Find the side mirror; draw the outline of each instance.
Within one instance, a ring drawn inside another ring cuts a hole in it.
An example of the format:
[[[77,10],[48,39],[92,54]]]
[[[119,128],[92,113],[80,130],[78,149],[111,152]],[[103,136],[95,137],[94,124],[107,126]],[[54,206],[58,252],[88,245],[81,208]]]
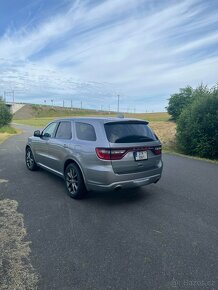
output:
[[[48,133],[45,133],[45,135],[44,133],[42,137],[49,138],[52,136]]]
[[[34,136],[37,137],[41,137],[41,133],[40,130],[36,130],[35,132],[34,130]]]

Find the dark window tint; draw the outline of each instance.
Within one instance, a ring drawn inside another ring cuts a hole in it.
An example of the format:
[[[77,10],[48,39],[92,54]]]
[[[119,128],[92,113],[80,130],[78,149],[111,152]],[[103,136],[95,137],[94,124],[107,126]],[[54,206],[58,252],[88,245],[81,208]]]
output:
[[[70,139],[72,138],[71,123],[72,122],[68,122],[64,121],[62,122],[60,122],[60,123],[57,130],[56,137],[58,139]]]
[[[140,122],[133,122],[129,121],[131,122],[123,122],[109,123],[105,124],[105,128],[107,137],[109,142],[114,143],[128,143],[141,142],[145,142],[157,140],[155,136],[151,130],[147,125],[146,123]]]
[[[42,135],[46,137],[53,137],[54,135],[57,124],[57,123],[54,122],[54,123],[49,124],[43,131]]]
[[[90,124],[77,122],[76,125],[76,132],[78,139],[83,140],[91,141],[95,141],[96,140],[96,136],[94,127],[91,125]]]

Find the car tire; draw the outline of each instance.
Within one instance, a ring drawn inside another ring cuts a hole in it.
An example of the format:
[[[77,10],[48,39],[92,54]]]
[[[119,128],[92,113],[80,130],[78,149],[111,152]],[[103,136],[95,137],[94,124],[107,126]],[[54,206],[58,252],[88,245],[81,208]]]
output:
[[[34,171],[38,169],[38,167],[35,161],[32,151],[30,147],[28,147],[26,148],[26,152],[25,159],[27,168],[31,171]]]
[[[82,174],[78,166],[74,163],[71,163],[66,167],[64,175],[65,179],[65,185],[69,196],[75,199],[80,199],[84,197],[87,191],[85,186]]]

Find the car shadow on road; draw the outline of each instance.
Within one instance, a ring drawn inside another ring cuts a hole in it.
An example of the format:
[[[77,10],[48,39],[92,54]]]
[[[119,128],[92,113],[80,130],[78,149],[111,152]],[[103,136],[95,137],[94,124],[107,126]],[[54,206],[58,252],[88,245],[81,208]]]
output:
[[[132,189],[122,189],[118,191],[110,191],[106,192],[94,191],[88,192],[86,198],[84,199],[88,202],[100,202],[109,205],[113,206],[127,204],[131,204],[151,199],[153,195],[148,189],[142,188],[134,188]]]
[[[140,202],[145,201],[153,200],[154,196],[154,192],[149,185],[145,187],[134,188],[128,189],[121,189],[117,191],[107,191],[103,192],[99,191],[93,191],[87,192],[85,196],[80,202],[88,204],[99,203],[99,202],[106,205],[113,206],[117,206],[125,204],[131,204]],[[39,168],[38,172],[41,174],[45,175],[54,182],[56,189],[60,189],[64,191],[62,192],[67,195],[63,180],[62,178],[58,177],[52,173],[49,172],[40,168]],[[69,197],[70,201],[74,200]]]

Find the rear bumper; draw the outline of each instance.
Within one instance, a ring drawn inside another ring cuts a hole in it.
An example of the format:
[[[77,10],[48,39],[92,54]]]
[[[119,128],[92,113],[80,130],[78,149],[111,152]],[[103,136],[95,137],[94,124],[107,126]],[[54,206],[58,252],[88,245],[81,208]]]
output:
[[[88,188],[89,186],[89,190],[102,191],[109,191],[122,189],[129,188],[141,187],[142,186],[157,182],[161,177],[161,174],[157,174],[157,175],[152,176],[138,179],[125,181],[115,182],[108,185],[104,185],[100,184],[89,183]]]
[[[162,161],[160,161],[158,168],[138,173],[130,174],[121,174],[123,175],[116,174],[111,170],[106,170],[106,172],[104,167],[104,172],[100,171],[98,172],[96,171],[97,180],[89,180],[86,184],[88,190],[99,191],[108,191],[128,188],[132,188],[139,187],[153,183],[156,183],[161,177],[163,165]]]

